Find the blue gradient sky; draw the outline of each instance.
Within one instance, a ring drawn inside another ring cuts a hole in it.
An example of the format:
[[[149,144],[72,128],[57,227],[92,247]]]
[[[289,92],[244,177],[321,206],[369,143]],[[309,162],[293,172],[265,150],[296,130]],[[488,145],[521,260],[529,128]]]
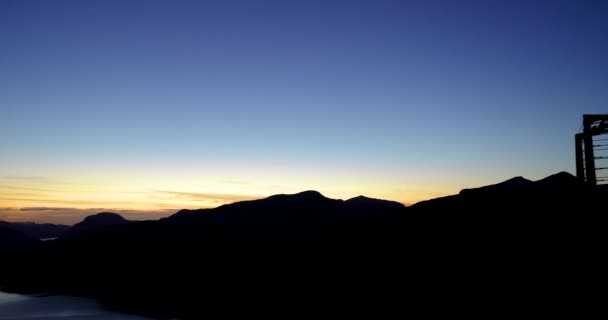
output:
[[[55,205],[72,208],[68,201],[84,201],[90,208],[104,191],[108,199],[120,194],[122,205],[103,198],[111,208],[195,207],[197,203],[178,202],[151,207],[144,205],[153,190],[210,193],[252,197],[314,188],[334,198],[363,194],[409,203],[520,175],[535,179],[560,171],[574,172],[574,134],[580,127],[582,113],[608,112],[608,1],[14,1],[0,0],[0,207],[53,206],[40,197],[15,196],[19,187],[57,192],[68,185]],[[126,202],[128,193],[149,193]],[[76,196],[89,187],[88,196]]]

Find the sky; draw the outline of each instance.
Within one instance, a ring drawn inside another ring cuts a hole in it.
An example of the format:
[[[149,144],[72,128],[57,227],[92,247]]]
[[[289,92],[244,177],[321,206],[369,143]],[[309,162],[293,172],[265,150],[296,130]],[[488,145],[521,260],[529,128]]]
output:
[[[109,209],[134,219],[156,219],[184,208],[201,208],[277,194],[316,190],[331,198],[346,199],[360,194],[409,204],[458,192],[462,189],[495,183],[518,175],[536,180],[560,171],[574,172],[574,134],[580,130],[583,113],[608,113],[608,1],[290,1],[56,1],[0,0],[0,220],[75,223],[87,214]]]

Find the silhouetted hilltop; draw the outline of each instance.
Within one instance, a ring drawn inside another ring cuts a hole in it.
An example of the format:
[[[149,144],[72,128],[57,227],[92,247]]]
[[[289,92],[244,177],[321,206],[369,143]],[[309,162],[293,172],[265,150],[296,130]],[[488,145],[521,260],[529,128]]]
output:
[[[495,184],[482,187],[461,190],[459,194],[423,201],[411,206],[417,210],[444,211],[462,210],[462,206],[468,207],[465,212],[469,212],[473,209],[482,207],[489,210],[500,211],[504,209],[514,209],[518,207],[535,206],[541,203],[545,205],[554,205],[556,198],[551,197],[565,193],[570,193],[574,196],[587,191],[587,186],[581,184],[575,177],[568,173],[561,172],[537,181],[532,181],[521,177],[517,177]]]
[[[60,236],[72,227],[66,225],[48,224],[40,224],[32,222],[14,222],[10,223],[8,222],[0,221],[0,227],[4,227],[18,231],[24,233],[24,234],[37,239],[48,238],[55,238]]]
[[[354,198],[346,201],[328,198],[316,191],[306,191],[294,194],[278,194],[263,199],[243,201],[225,205],[211,209],[183,210],[163,220],[164,222],[179,223],[210,223],[263,225],[294,224],[317,224],[324,223],[357,217],[362,217],[385,213],[389,211],[401,210],[406,207],[402,204],[397,202],[363,197]]]
[[[562,172],[555,174],[534,182],[535,186],[543,188],[554,189],[566,189],[579,188],[583,187],[582,182],[578,180],[575,176],[569,173],[565,172]]]
[[[519,177],[515,177],[497,184],[490,185],[476,188],[468,189],[464,189],[460,191],[460,194],[477,193],[485,193],[492,192],[490,193],[505,192],[510,192],[516,190],[523,190],[532,186],[533,182],[520,176]]]
[[[71,237],[78,235],[83,233],[101,229],[108,227],[117,225],[121,225],[130,223],[130,221],[124,218],[118,214],[110,212],[104,212],[89,216],[88,216],[80,222],[76,224],[63,235],[64,238]]]
[[[348,206],[356,210],[365,211],[379,211],[400,210],[405,208],[404,204],[394,201],[383,200],[381,199],[370,198],[363,196],[358,196],[345,201]]]
[[[214,209],[182,210],[164,220],[172,222],[192,222],[254,224],[308,223],[317,223],[334,219],[347,213],[348,208],[342,200],[329,199],[316,191],[306,191],[296,194],[283,194],[275,195],[262,199],[238,202],[221,206]]]
[[[85,219],[79,223],[75,224],[74,227],[76,229],[88,229],[104,227],[113,225],[122,224],[130,222],[118,214],[110,212],[103,212],[97,214],[85,217]]]
[[[574,212],[583,211],[587,208],[598,206],[602,193],[599,188],[592,190],[587,186],[578,182],[576,178],[568,173],[562,172],[537,181],[531,181],[521,177],[517,177],[497,184],[473,189],[464,189],[459,194],[420,202],[409,208],[418,212],[420,220],[434,223],[442,221],[452,223],[492,223],[506,225],[518,224],[525,225],[542,223],[549,224],[559,221],[563,221]]]
[[[279,194],[270,196],[265,200],[286,201],[321,201],[329,199],[317,191],[312,190],[303,191],[295,194]],[[255,199],[251,201],[256,201]]]
[[[481,193],[510,195],[511,193],[534,192],[559,191],[559,190],[568,191],[578,188],[585,188],[577,178],[571,174],[566,172],[561,172],[536,181],[531,181],[522,177],[516,177],[497,184],[471,189],[463,189],[459,194],[466,195],[473,193]]]

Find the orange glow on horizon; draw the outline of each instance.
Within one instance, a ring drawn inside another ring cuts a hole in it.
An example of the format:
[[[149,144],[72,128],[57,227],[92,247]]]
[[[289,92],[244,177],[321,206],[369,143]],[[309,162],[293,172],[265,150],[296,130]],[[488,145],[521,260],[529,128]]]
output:
[[[406,205],[429,199],[457,193],[460,189],[473,186],[442,185],[431,176],[417,176],[415,172],[399,176],[381,172],[362,172],[356,175],[348,170],[344,172],[321,170],[322,174],[314,174],[313,170],[297,170],[286,168],[265,168],[254,170],[250,167],[231,170],[232,174],[219,174],[210,169],[205,170],[195,166],[186,166],[174,170],[146,168],[135,170],[111,170],[109,174],[92,174],[81,169],[70,172],[58,170],[56,176],[0,176],[0,220],[64,223],[76,223],[87,215],[103,211],[122,213],[128,218],[139,220],[146,219],[155,219],[172,214],[181,209],[211,208],[239,201],[263,198],[276,194],[292,194],[307,190],[316,190],[330,198],[344,200],[361,195],[400,202]]]

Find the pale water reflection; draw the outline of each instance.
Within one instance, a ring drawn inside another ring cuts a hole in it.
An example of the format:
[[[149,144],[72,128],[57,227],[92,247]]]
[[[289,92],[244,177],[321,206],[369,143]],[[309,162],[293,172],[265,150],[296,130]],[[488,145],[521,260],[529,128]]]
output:
[[[36,319],[43,320],[93,320],[97,319],[120,320],[143,320],[148,318],[111,312],[103,309],[99,303],[93,300],[66,296],[44,296],[42,297],[30,296],[0,292],[0,320]]]

